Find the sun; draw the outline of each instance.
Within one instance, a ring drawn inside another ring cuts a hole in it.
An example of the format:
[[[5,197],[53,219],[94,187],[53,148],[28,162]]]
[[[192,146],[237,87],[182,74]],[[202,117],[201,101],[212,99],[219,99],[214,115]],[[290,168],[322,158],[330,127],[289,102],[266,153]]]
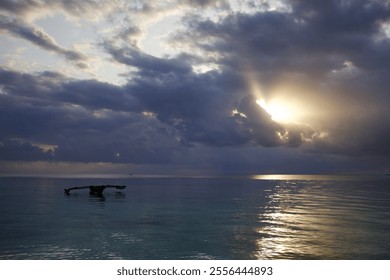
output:
[[[260,84],[256,76],[252,72],[248,72],[245,76],[247,80],[248,90],[254,98],[255,102],[270,115],[271,119],[276,122],[286,124],[307,124],[311,119],[309,118],[313,111],[312,106],[308,106],[308,100],[305,100],[306,92],[301,86],[298,87],[287,83],[283,83],[279,85],[264,87]]]
[[[259,99],[255,101],[258,105],[270,114],[272,119],[276,122],[285,123],[290,123],[299,121],[297,119],[298,113],[296,108],[287,102],[282,100],[275,99],[268,102],[267,102],[263,99]]]

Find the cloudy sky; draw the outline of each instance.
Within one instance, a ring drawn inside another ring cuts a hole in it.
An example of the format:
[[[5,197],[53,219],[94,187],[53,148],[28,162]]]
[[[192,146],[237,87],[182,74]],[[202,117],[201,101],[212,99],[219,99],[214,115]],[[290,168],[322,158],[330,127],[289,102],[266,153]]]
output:
[[[225,173],[244,174],[279,173],[390,172],[390,0],[338,0],[330,1],[294,0],[245,1],[199,0],[125,1],[71,0],[1,0],[0,5],[0,173],[129,173],[165,173],[194,174]]]

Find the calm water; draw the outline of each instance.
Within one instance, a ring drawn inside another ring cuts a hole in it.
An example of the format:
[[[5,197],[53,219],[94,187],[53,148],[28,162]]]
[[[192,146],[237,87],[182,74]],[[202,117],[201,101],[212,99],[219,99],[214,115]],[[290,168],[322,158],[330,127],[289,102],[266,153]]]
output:
[[[220,178],[129,178],[0,178],[0,259],[390,259],[390,176],[351,176],[347,177],[317,176],[264,176]],[[104,198],[90,196],[88,190],[74,190],[67,197],[62,190],[66,187],[87,185],[91,184],[126,184],[127,188],[121,191],[110,189],[104,190]]]

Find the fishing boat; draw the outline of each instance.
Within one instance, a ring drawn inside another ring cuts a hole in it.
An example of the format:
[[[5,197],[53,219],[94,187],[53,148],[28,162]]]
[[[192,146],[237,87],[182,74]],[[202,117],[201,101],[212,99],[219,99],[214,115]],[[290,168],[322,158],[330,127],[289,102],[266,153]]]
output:
[[[107,188],[123,189],[126,188],[126,185],[88,185],[90,186],[85,186],[66,188],[64,190],[65,194],[69,195],[69,194],[71,190],[82,189],[88,189],[90,190],[90,194],[93,195],[101,196],[103,195],[103,191]]]

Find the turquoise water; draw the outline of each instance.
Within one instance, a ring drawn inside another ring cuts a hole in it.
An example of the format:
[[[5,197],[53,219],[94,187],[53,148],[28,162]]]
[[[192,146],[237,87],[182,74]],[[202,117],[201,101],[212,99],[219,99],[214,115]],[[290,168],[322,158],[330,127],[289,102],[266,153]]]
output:
[[[100,176],[100,178],[36,178],[30,177],[0,178],[0,259],[390,259],[390,176],[280,176],[259,175],[244,177],[186,178],[162,177],[133,177],[121,178]],[[88,190],[74,190],[68,195],[64,195],[64,188],[91,184],[109,184],[128,185],[125,190],[106,189],[103,197],[90,196]]]

